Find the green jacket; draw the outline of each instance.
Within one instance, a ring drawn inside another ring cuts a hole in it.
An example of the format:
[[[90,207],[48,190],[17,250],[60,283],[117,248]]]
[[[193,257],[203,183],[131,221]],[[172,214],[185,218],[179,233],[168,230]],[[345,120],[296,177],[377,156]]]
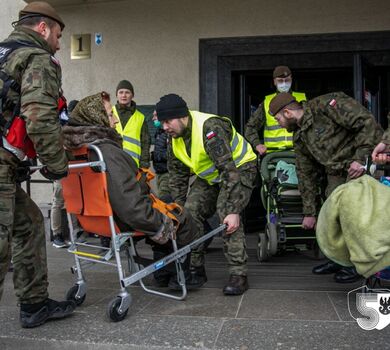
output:
[[[21,27],[16,27],[6,41],[18,40],[28,42],[38,46],[38,48],[23,47],[16,50],[10,55],[3,67],[4,71],[14,78],[21,87],[21,94],[20,98],[21,106],[21,116],[25,119],[27,133],[33,143],[41,162],[48,167],[49,170],[56,173],[61,173],[66,170],[68,161],[66,155],[62,142],[62,134],[57,111],[57,104],[61,89],[61,68],[58,62],[51,53],[51,50],[47,42],[37,33],[29,29]],[[6,110],[5,117],[9,116],[11,112]]]
[[[354,99],[341,92],[323,95],[303,103],[304,112],[299,128],[294,134],[293,142],[296,155],[296,163],[299,182],[299,188],[302,194],[304,214],[311,216],[316,215],[315,199],[317,191],[318,171],[321,167],[327,175],[344,176],[353,160],[363,165],[375,146],[380,142],[383,132],[382,128],[377,124],[371,113]]]
[[[221,178],[219,200],[218,207],[222,212],[233,213],[239,213],[244,209],[240,205],[241,201],[237,200],[240,196],[241,181],[246,181],[246,177],[240,175],[245,171],[256,172],[256,160],[248,162],[237,168],[233,160],[232,153],[230,147],[230,141],[232,137],[232,130],[230,122],[217,117],[208,119],[204,124],[203,129],[204,148],[206,152],[215,165]],[[187,166],[174,156],[171,141],[168,145],[167,155],[168,159],[169,183],[172,196],[177,203],[184,205],[188,191],[189,181],[191,175],[190,170]],[[190,155],[191,145],[192,122],[189,116],[189,122],[183,137],[188,155]],[[212,138],[208,139],[206,134],[213,132],[217,135]],[[250,182],[246,186],[251,187]]]

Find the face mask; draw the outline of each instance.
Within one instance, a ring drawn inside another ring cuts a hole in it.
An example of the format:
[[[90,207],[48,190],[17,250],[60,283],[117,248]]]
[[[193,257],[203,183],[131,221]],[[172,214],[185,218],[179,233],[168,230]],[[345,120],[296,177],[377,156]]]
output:
[[[288,92],[290,90],[291,86],[291,82],[284,82],[282,83],[278,83],[277,86],[277,90],[280,92]]]
[[[158,120],[153,120],[153,123],[156,128],[160,128],[161,126],[161,122]]]

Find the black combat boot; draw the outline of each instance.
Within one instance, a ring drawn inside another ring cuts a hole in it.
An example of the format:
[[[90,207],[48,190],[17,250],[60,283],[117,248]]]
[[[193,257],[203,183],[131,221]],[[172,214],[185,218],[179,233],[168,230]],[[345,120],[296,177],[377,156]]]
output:
[[[312,269],[312,273],[315,274],[321,275],[324,274],[330,274],[335,273],[341,270],[342,268],[342,266],[330,260],[326,262],[326,263],[316,266]]]
[[[223,289],[223,293],[226,295],[240,295],[244,293],[249,287],[248,283],[247,276],[239,275],[230,275],[230,278],[227,284],[228,285],[225,285]]]
[[[338,283],[351,283],[359,281],[362,277],[362,276],[358,274],[355,268],[356,267],[343,267],[342,269],[337,272],[334,276],[334,280]]]
[[[51,299],[47,299],[41,303],[31,304],[21,304],[20,309],[20,321],[23,328],[31,328],[39,326],[46,322],[47,320],[63,318],[71,314],[75,310],[76,306],[75,301],[65,301],[59,302]]]
[[[207,278],[204,266],[200,266],[202,267],[192,267],[188,270],[189,269],[185,269],[184,272],[187,290],[192,290],[197,289],[201,287],[207,282]],[[173,276],[170,281],[168,285],[169,288],[173,290],[181,290],[181,287],[178,282],[176,276]]]

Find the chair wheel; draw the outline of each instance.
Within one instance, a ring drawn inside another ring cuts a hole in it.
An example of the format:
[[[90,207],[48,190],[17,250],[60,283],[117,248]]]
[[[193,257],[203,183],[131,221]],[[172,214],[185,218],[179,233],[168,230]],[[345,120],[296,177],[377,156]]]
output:
[[[268,260],[269,256],[268,247],[267,249],[268,243],[268,239],[265,233],[260,233],[258,238],[257,257],[258,261],[261,262]]]
[[[125,310],[119,310],[122,301],[122,297],[117,297],[111,301],[108,306],[107,311],[108,316],[111,320],[115,322],[122,321],[126,316],[128,312],[129,308]]]
[[[66,295],[66,300],[73,301],[75,302],[77,306],[79,306],[85,301],[86,295],[87,294],[85,294],[80,297],[76,297],[76,295],[79,289],[79,286],[77,285],[73,285],[68,291]]]

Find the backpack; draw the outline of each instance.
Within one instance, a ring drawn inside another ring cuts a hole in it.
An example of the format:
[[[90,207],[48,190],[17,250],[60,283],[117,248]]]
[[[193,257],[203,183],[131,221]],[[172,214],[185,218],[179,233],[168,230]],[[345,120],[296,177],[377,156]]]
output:
[[[0,128],[3,129],[3,134],[6,133],[12,123],[13,119],[20,113],[20,85],[15,81],[13,77],[8,74],[2,69],[4,64],[7,60],[10,54],[16,50],[23,47],[42,48],[29,42],[19,41],[0,42]],[[5,110],[13,110],[11,119],[7,121],[4,117],[3,112]],[[10,89],[15,93],[19,95],[18,101],[10,98]]]

